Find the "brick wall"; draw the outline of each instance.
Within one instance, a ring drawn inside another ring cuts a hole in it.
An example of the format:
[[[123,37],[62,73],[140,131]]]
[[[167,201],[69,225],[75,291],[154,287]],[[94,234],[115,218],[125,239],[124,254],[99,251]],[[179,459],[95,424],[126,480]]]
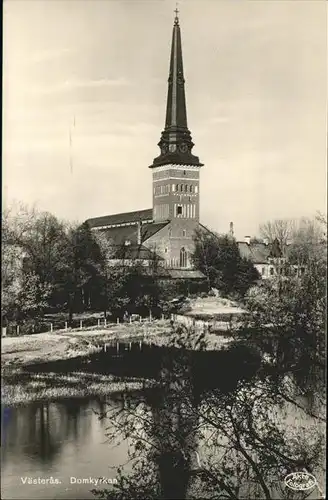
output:
[[[197,221],[184,219],[175,219],[154,235],[144,242],[144,245],[153,250],[162,257],[164,258],[168,267],[180,267],[180,251],[183,246],[188,254],[192,253],[194,249],[193,237],[195,229],[197,229],[199,225]],[[190,267],[192,263],[188,262],[188,267]],[[183,231],[185,231],[185,236],[183,232]]]

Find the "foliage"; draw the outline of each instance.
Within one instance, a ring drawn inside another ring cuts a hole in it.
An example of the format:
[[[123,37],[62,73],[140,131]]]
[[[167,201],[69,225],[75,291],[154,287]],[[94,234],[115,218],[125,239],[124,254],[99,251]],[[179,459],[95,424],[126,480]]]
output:
[[[94,240],[90,229],[86,223],[76,227],[69,227],[64,236],[64,243],[60,263],[57,269],[56,277],[57,279],[57,288],[58,296],[62,295],[66,300],[69,313],[69,320],[71,323],[73,313],[83,309],[83,294],[86,288],[89,290],[97,286],[99,279],[99,265],[103,257],[98,245]]]
[[[261,356],[261,362],[254,376],[242,376],[241,372],[233,385],[221,379],[213,381],[205,391],[201,389],[191,352],[202,351],[207,347],[206,334],[181,328],[172,332],[172,346],[179,349],[178,353],[163,360],[160,380],[151,396],[143,391],[143,401],[132,402],[116,413],[109,411],[108,415],[115,427],[115,438],[131,439],[134,445],[131,457],[134,461],[134,473],[125,480],[124,471],[120,470],[120,481],[113,491],[93,492],[99,498],[167,498],[258,498],[262,499],[281,498],[306,499],[308,492],[292,492],[284,486],[283,480],[289,472],[306,471],[316,476],[320,486],[324,456],[324,419],[321,415],[324,406],[325,370],[326,259],[324,252],[312,245],[309,250],[305,272],[300,276],[278,276],[248,291],[246,298],[249,313],[243,329],[237,331],[235,341],[230,349],[240,347],[241,338],[244,344],[244,369],[239,361],[236,365],[246,372],[252,356],[246,352],[253,347]],[[209,278],[216,279],[215,268],[205,265],[216,259],[215,244],[210,242],[202,262]],[[226,352],[228,366],[233,364],[228,356]],[[213,371],[208,379],[216,376]]]
[[[248,326],[255,336],[250,335],[250,339],[260,345],[264,352],[269,355],[274,367],[275,374],[283,377],[288,372],[292,372],[300,390],[315,390],[323,387],[326,351],[325,344],[326,312],[326,286],[327,264],[323,232],[311,221],[303,221],[295,234],[295,238],[290,251],[296,262],[305,264],[304,273],[298,275],[278,276],[274,279],[268,280],[259,288],[250,290],[247,299],[247,305],[250,312]],[[263,331],[263,335],[258,335],[259,331]]]
[[[254,284],[259,277],[258,273],[251,262],[240,256],[238,246],[235,240],[226,235],[222,236],[218,236],[213,233],[201,231],[196,231],[195,238],[195,249],[192,258],[195,267],[205,274],[207,278],[209,289],[214,287],[226,295],[234,295],[243,296],[251,285]]]
[[[34,315],[41,314],[47,305],[48,298],[51,292],[51,288],[49,285],[41,283],[39,277],[34,273],[29,272],[24,274],[20,280],[15,279],[11,283],[7,283],[2,289],[2,315],[4,323],[11,321],[17,322]]]
[[[302,409],[300,415],[301,426],[290,418],[291,406],[277,390],[277,384],[262,367],[252,378],[240,376],[235,385],[226,390],[226,380],[216,380],[216,385],[203,391],[199,389],[199,381],[195,376],[195,353],[205,351],[207,343],[204,333],[180,328],[172,331],[171,342],[178,350],[173,351],[162,361],[160,378],[156,386],[148,384],[139,398],[135,396],[119,409],[110,407],[101,417],[111,419],[111,432],[108,436],[110,443],[128,439],[133,445],[130,451],[130,458],[133,464],[133,473],[126,476],[120,467],[118,473],[119,480],[112,490],[92,491],[97,498],[111,499],[148,498],[226,498],[230,499],[255,498],[290,498],[290,494],[283,484],[283,478],[289,473],[304,469],[314,474],[320,469],[323,459],[323,433],[318,420],[307,421]],[[306,498],[302,492],[292,498]],[[231,360],[228,350],[225,355]],[[248,355],[246,350],[244,356],[246,360]],[[245,370],[248,364],[245,360]]]

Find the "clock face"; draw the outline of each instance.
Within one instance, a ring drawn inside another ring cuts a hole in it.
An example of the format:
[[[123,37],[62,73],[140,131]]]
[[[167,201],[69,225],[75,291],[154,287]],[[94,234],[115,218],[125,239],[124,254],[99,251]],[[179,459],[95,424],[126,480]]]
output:
[[[179,148],[182,153],[184,153],[188,151],[188,147],[186,143],[182,143]]]
[[[171,152],[175,152],[176,150],[176,144],[170,144],[169,147],[169,151]]]

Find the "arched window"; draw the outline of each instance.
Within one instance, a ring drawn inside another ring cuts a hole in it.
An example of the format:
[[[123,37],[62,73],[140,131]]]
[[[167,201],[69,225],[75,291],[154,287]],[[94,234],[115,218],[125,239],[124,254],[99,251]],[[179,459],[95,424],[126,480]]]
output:
[[[183,186],[181,183],[180,187],[180,191],[183,192]]]
[[[188,185],[185,185],[185,192],[188,192]]]
[[[179,191],[179,185],[177,183],[176,187],[176,191]]]
[[[187,253],[184,247],[182,247],[180,251],[180,267],[183,268],[187,266]]]
[[[193,191],[193,185],[190,185],[190,193],[194,192]]]

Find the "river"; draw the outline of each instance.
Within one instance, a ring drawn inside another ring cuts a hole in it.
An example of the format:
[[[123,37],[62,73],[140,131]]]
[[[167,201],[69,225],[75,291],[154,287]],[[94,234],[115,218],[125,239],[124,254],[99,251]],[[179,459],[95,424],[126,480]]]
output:
[[[90,499],[95,497],[89,491],[96,486],[87,484],[77,484],[81,479],[105,477],[111,482],[115,480],[115,470],[110,469],[127,461],[129,443],[125,441],[115,447],[106,442],[106,427],[109,425],[99,418],[96,412],[102,410],[102,400],[88,399],[60,401],[44,404],[32,403],[14,408],[7,409],[3,419],[2,440],[2,498],[7,500],[12,499]],[[57,480],[61,484],[29,484],[25,478],[52,478]],[[111,404],[119,406],[121,402],[112,400]]]
[[[6,500],[25,499],[93,499],[91,490],[109,488],[116,479],[116,468],[126,463],[125,472],[131,471],[131,462],[127,463],[132,445],[128,440],[118,441],[115,446],[109,443],[106,434],[115,432],[114,423],[108,419],[100,419],[98,415],[109,407],[118,410],[136,400],[137,394],[127,390],[124,395],[99,396],[53,400],[45,403],[33,402],[2,409],[2,498]],[[156,348],[142,350],[125,350],[119,355],[108,352],[98,353],[85,358],[50,363],[34,367],[36,377],[47,369],[52,373],[53,385],[57,380],[57,374],[91,370],[114,375],[120,380],[133,376],[161,380],[161,387],[170,387],[169,391],[158,389],[138,393],[138,403],[141,397],[146,409],[155,423],[157,444],[167,447],[171,440],[186,433],[185,452],[190,445],[194,457],[196,448],[205,461],[214,448],[205,448],[208,437],[204,428],[203,440],[198,441],[191,429],[197,429],[199,419],[191,416],[195,410],[194,401],[188,410],[181,404],[179,384],[184,380],[186,367],[193,366],[194,393],[199,396],[219,387],[222,395],[232,392],[243,376],[246,385],[258,367],[257,362],[241,348],[223,352],[189,353],[186,361],[184,353]],[[318,424],[289,408],[277,417],[283,427],[290,426],[292,440],[294,431],[303,436]],[[220,463],[218,447],[214,452],[215,463]],[[98,478],[106,478],[107,484],[94,484]],[[176,450],[181,450],[182,443],[174,444]],[[249,401],[249,395],[242,390],[240,394],[247,396],[245,401]],[[258,393],[253,393],[254,402],[258,401]],[[39,383],[40,379],[36,378],[28,383]],[[317,492],[313,492],[312,498],[318,498]],[[275,478],[280,484],[284,478]],[[172,373],[176,378],[171,380]],[[271,414],[274,409],[269,407]],[[183,367],[183,372],[178,371]]]
[[[125,440],[115,445],[109,443],[106,434],[114,430],[109,420],[101,420],[98,415],[110,404],[111,408],[120,409],[124,403],[124,397],[113,396],[105,398],[90,398],[63,400],[46,403],[33,403],[4,409],[2,435],[2,499],[7,500],[30,499],[93,499],[91,490],[97,486],[89,481],[101,477],[107,479],[108,485],[98,485],[98,489],[109,488],[116,479],[116,467],[120,466],[128,461],[128,451],[132,444]],[[131,463],[127,463],[125,469],[128,473],[131,469]],[[318,498],[316,490],[309,498]],[[294,422],[295,415],[290,415],[289,420]],[[89,482],[89,484],[81,484],[82,480]],[[48,479],[48,484],[41,483]],[[29,484],[33,479],[36,484]]]

